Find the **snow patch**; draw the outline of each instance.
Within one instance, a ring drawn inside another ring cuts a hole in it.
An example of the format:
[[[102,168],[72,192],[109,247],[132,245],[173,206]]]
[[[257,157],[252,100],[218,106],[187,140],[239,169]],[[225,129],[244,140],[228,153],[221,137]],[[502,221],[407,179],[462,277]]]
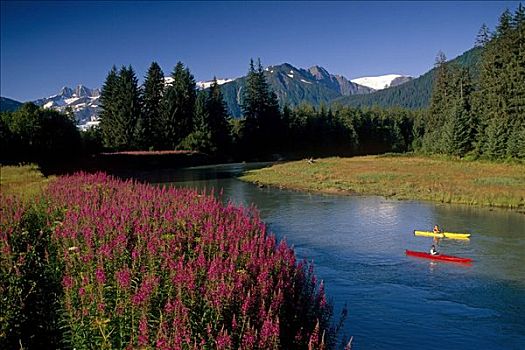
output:
[[[300,79],[301,82],[309,84],[312,84],[312,82],[307,81],[303,79]]]
[[[381,90],[389,87],[394,79],[401,77],[404,75],[394,74],[389,74],[385,75],[372,77],[363,77],[351,80],[351,82],[377,90]]]
[[[196,83],[196,86],[200,89],[205,89],[209,88],[213,84],[213,80],[209,80],[211,81],[200,81]],[[218,85],[222,85],[229,82],[233,81],[235,79],[217,79],[217,83]]]
[[[294,78],[294,75],[292,74],[287,74],[287,76],[291,77],[289,78]]]
[[[65,99],[64,102],[67,104],[71,104],[79,100],[81,98],[76,97],[72,97],[72,98]]]
[[[85,131],[94,127],[98,126],[100,123],[99,119],[94,121],[89,121],[84,124],[79,125],[77,126],[79,130],[84,131]]]

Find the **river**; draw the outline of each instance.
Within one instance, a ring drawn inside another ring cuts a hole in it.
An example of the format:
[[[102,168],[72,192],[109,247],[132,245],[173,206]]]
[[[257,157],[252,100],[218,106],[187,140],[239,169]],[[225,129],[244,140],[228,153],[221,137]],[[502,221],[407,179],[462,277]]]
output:
[[[354,337],[354,349],[525,349],[525,215],[508,211],[422,202],[389,200],[381,197],[320,195],[269,188],[260,188],[235,178],[245,169],[261,167],[265,164],[230,164],[225,165],[197,167],[173,171],[133,173],[133,177],[153,183],[212,189],[217,193],[222,192],[222,198],[243,205],[255,204],[264,220],[276,236],[293,246],[299,259],[314,260],[316,275],[325,282],[327,293],[334,305],[336,316],[346,303],[348,310],[348,316],[344,325],[344,334]],[[438,248],[446,254],[473,258],[474,262],[470,266],[419,259],[405,256],[405,249],[429,251],[431,238],[413,236],[413,229],[431,230],[435,223],[448,231],[472,233],[471,241],[442,240]]]

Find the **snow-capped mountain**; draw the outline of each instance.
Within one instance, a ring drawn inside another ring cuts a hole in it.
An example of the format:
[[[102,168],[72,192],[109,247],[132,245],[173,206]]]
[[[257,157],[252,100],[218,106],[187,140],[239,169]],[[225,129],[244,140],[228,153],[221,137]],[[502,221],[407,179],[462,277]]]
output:
[[[208,88],[213,84],[213,80],[209,80],[207,81],[200,81],[196,82],[196,87],[201,90],[207,89]],[[218,86],[232,81],[235,79],[217,79]],[[164,78],[165,84],[170,84],[173,82],[173,78],[169,76]]]
[[[363,77],[350,80],[357,84],[371,88],[375,90],[380,90],[391,87],[395,86],[400,85],[408,81],[412,80],[412,77],[395,74],[389,74],[385,75],[372,77]]]
[[[74,114],[78,125],[84,125],[89,122],[97,122],[100,111],[99,101],[100,93],[100,89],[90,89],[82,85],[79,85],[74,89],[67,87],[63,87],[58,94],[45,98],[34,101],[34,103],[45,108],[49,108],[63,112],[67,112],[69,108]]]

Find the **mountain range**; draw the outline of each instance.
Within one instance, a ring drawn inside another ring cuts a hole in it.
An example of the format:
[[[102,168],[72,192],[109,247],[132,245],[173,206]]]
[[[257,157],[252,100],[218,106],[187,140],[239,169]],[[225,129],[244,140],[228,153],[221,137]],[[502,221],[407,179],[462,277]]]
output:
[[[322,104],[328,104],[333,100],[339,97],[357,94],[367,94],[373,92],[374,89],[354,83],[340,75],[331,75],[325,68],[318,66],[314,66],[308,69],[297,68],[287,63],[278,65],[270,66],[265,69],[264,74],[270,87],[276,95],[281,104],[287,104],[292,107],[302,103],[306,103],[318,106]],[[242,91],[246,83],[246,77],[241,77],[225,84],[221,86],[222,93],[230,114],[235,117],[241,116]]]
[[[33,102],[37,105],[46,108],[51,108],[63,112],[72,111],[74,114],[78,125],[82,125],[92,121],[96,120],[100,111],[99,101],[100,93],[100,89],[91,89],[79,84],[76,88],[63,87],[58,94],[45,98],[39,99]]]
[[[265,69],[264,73],[270,87],[275,93],[281,104],[287,104],[292,107],[304,103],[316,106],[336,104],[360,107],[368,107],[375,106],[388,107],[397,106],[407,108],[423,108],[429,105],[435,71],[431,70],[417,78],[396,74],[392,74],[376,77],[364,77],[350,80],[341,75],[330,74],[327,70],[319,66],[314,66],[307,69],[297,68],[287,62],[279,65],[270,66]],[[37,105],[62,111],[70,110],[74,113],[79,126],[95,125],[100,111],[99,99],[100,89],[90,89],[80,84],[76,88],[63,87],[58,94],[33,101]],[[246,83],[246,76],[234,79],[218,79],[228,110],[233,117],[240,117],[243,89]],[[460,65],[470,68],[475,77],[477,73],[476,67],[480,57],[480,48],[474,48],[457,57],[453,61]],[[1,97],[0,106],[2,111],[16,109],[22,103],[6,98]],[[201,81],[196,83],[198,89],[207,89],[213,81]],[[170,83],[172,78],[166,77],[166,83]]]

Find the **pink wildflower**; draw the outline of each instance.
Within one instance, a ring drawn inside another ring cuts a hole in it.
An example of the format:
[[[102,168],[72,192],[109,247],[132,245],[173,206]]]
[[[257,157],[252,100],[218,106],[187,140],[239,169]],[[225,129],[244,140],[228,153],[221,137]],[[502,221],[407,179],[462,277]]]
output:
[[[118,284],[121,288],[125,289],[129,288],[131,281],[131,274],[129,268],[125,268],[116,272],[116,279]]]
[[[74,279],[69,275],[65,275],[62,280],[63,284],[66,289],[71,289],[73,287],[74,283]]]
[[[99,284],[104,284],[106,281],[106,277],[103,269],[101,268],[97,268],[95,274],[97,282],[101,283]]]
[[[149,344],[148,333],[148,325],[147,320],[145,316],[144,316],[140,319],[139,324],[139,328],[138,345],[141,346],[146,346]]]

